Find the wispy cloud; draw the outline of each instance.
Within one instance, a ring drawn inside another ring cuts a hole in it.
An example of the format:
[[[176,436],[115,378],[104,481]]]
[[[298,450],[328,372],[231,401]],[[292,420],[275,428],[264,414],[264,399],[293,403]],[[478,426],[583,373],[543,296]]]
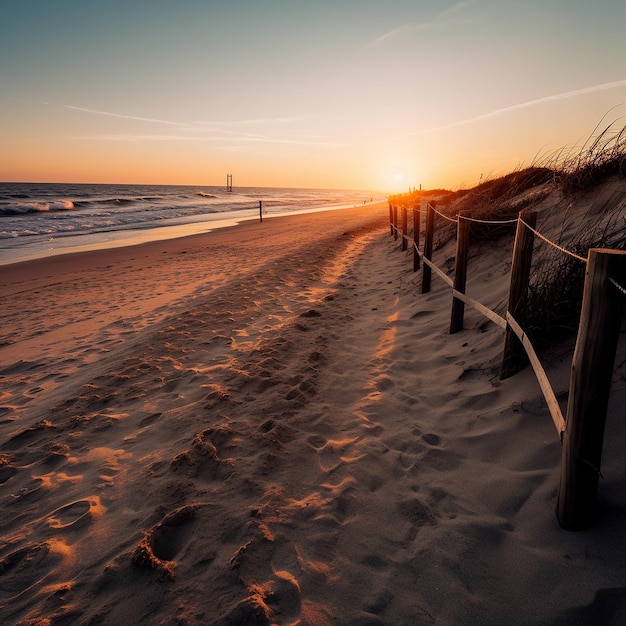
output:
[[[283,124],[307,120],[310,117],[304,116],[265,118],[234,120],[208,121],[200,121],[184,122],[167,120],[120,113],[67,104],[63,104],[64,108],[84,113],[130,120],[144,122],[168,125],[193,129],[198,129],[208,126],[218,128],[228,126],[234,127],[241,126],[252,126],[257,125],[262,126]]]
[[[475,4],[476,0],[466,0],[458,2],[444,10],[436,16],[435,21],[444,21],[448,18],[457,13],[462,11],[470,5]]]
[[[320,146],[337,146],[341,144],[317,137],[311,138],[299,136],[279,137],[252,131],[255,129],[262,130],[269,128],[280,129],[285,133],[290,125],[311,119],[311,116],[302,116],[210,121],[201,121],[183,122],[119,113],[73,105],[65,104],[64,108],[82,113],[100,116],[105,116],[128,120],[176,127],[179,132],[165,133],[106,133],[77,137],[75,138],[87,139],[99,141],[132,142],[142,141],[159,142],[201,142],[224,145],[237,143],[244,144],[278,144]]]
[[[413,132],[411,135],[415,135],[437,131],[488,120],[499,116],[521,110],[543,104],[577,97],[608,90],[622,87],[626,87],[626,79],[601,84],[534,99],[494,110],[474,117],[441,126]]]
[[[66,104],[65,103],[64,108],[85,113],[112,117],[145,122],[169,125],[182,127],[187,125],[184,123],[153,118],[143,117],[100,110],[93,109]]]
[[[424,30],[442,28],[449,25],[453,16],[463,11],[471,5],[476,3],[477,0],[466,0],[457,2],[439,13],[429,20],[421,22],[409,22],[398,27],[378,37],[369,43],[367,47],[375,47],[402,36],[409,33]]]
[[[380,45],[387,41],[394,39],[405,33],[413,32],[413,31],[417,30],[417,26],[413,23],[408,23],[401,26],[378,37],[369,43],[367,47],[372,48]]]
[[[249,126],[262,125],[260,126],[287,124],[309,120],[311,119],[311,116],[294,116],[292,117],[258,118],[254,119],[231,120],[213,121],[196,121],[192,122],[192,125],[197,126],[208,126],[221,127],[228,126],[232,127],[243,126]]]
[[[98,135],[79,136],[73,137],[76,139],[96,141],[129,142],[201,142],[216,145],[229,145],[278,144],[283,145],[306,146],[339,147],[347,145],[343,143],[324,140],[293,138],[283,138],[250,134],[233,136],[215,135],[208,135],[199,136],[182,134],[96,134]]]

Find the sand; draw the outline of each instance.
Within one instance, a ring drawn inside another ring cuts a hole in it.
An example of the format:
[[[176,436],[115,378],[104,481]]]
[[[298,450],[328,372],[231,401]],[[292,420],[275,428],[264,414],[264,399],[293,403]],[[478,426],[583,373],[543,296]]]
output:
[[[465,331],[449,336],[450,289],[434,276],[432,293],[419,295],[420,274],[412,272],[411,251],[403,252],[389,234],[387,205],[251,222],[209,234],[118,249],[66,255],[1,267],[0,356],[0,624],[412,625],[417,624],[617,624],[626,621],[626,478],[620,420],[626,389],[622,355],[612,394],[598,524],[578,534],[560,530],[554,513],[560,466],[560,444],[531,369],[502,382],[497,377],[504,332],[473,311],[466,312]],[[496,309],[506,301],[510,250],[503,243],[472,258],[467,292]],[[572,345],[556,346],[545,364],[560,401],[566,401]],[[453,249],[438,250],[435,260],[449,267]]]

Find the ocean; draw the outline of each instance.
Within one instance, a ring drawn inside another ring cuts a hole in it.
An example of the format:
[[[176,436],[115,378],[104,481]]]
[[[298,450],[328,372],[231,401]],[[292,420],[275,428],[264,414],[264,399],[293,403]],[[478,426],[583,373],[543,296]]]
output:
[[[90,247],[108,247],[161,239],[207,231],[245,219],[258,218],[260,201],[264,216],[293,213],[298,211],[323,210],[348,207],[386,200],[386,194],[372,191],[351,190],[247,187],[235,187],[229,192],[225,187],[205,186],[138,185],[41,183],[0,183],[0,265]]]

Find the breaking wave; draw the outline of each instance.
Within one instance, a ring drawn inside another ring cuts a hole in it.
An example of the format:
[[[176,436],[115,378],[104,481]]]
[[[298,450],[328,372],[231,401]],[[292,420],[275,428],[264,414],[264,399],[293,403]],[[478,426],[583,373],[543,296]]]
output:
[[[5,216],[25,215],[25,214],[69,211],[75,208],[74,202],[68,200],[50,202],[21,202],[2,204],[0,206],[0,217]]]

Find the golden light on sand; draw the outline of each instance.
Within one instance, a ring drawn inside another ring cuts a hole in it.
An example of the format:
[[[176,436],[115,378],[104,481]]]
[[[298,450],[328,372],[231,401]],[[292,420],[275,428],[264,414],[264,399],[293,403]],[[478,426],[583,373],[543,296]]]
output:
[[[239,225],[190,238],[52,257],[14,265],[0,276],[1,319],[5,343],[0,350],[2,384],[0,478],[6,514],[0,517],[0,623],[25,623],[34,616],[53,615],[55,620],[108,623],[196,622],[208,616],[223,623],[339,624],[360,623],[504,623],[581,623],[605,610],[594,598],[622,604],[625,595],[608,596],[624,580],[623,513],[611,506],[611,520],[592,533],[594,558],[586,558],[590,535],[557,532],[552,505],[561,446],[531,375],[494,382],[504,339],[501,328],[468,311],[464,332],[449,335],[450,293],[437,281],[429,294],[420,293],[421,280],[389,231],[387,202]],[[507,302],[513,241],[511,237],[471,257],[471,294],[482,302]],[[624,480],[620,420],[616,419],[603,466],[615,494]],[[429,171],[401,155],[388,161],[384,175],[406,187],[420,184],[414,173]],[[597,198],[571,203],[565,234],[571,237]],[[562,206],[550,196],[540,201],[544,223],[564,226]],[[612,180],[599,197],[620,200],[625,181]],[[435,260],[445,262],[456,254],[454,238],[435,251]],[[569,366],[565,357],[551,369],[564,381]],[[566,581],[547,596],[540,592],[548,581]],[[626,362],[622,345],[616,363]]]

